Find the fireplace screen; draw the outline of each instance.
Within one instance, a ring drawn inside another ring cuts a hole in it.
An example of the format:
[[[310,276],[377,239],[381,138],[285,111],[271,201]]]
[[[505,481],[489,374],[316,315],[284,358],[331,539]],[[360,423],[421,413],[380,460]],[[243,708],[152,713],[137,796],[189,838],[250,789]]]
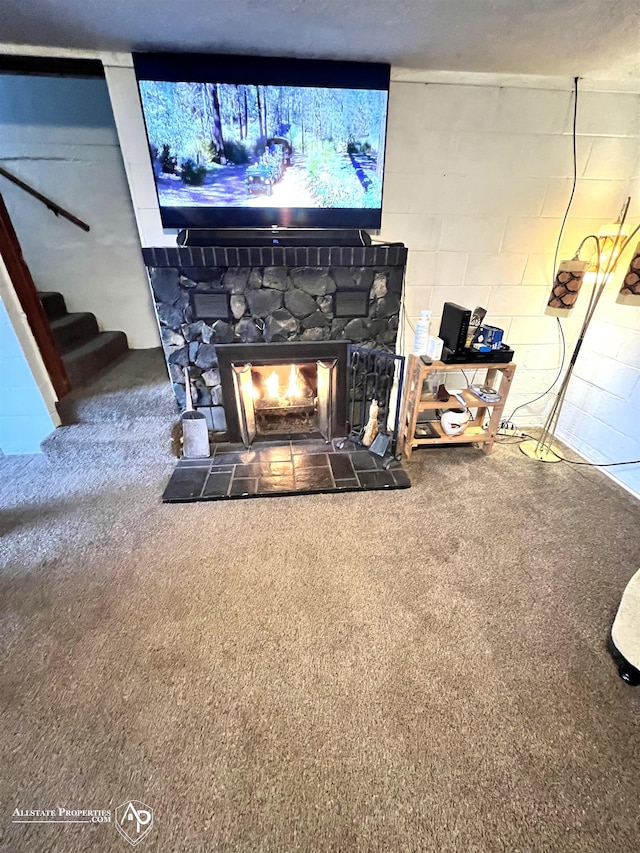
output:
[[[332,436],[332,412],[336,391],[336,360],[323,361],[307,361],[299,363],[231,363],[237,413],[243,442],[248,446],[257,435],[305,434],[318,432],[328,441]]]

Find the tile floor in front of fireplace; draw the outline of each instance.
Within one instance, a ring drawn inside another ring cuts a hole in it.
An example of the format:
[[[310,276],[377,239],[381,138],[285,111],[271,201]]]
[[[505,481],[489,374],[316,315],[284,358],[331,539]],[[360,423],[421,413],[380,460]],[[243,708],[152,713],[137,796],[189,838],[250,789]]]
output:
[[[162,496],[162,500],[167,503],[355,491],[408,488],[411,484],[408,476],[399,463],[394,461],[389,469],[385,470],[382,459],[365,448],[348,441],[340,448],[338,439],[328,444],[320,439],[294,439],[288,441],[268,442],[254,442],[250,449],[238,444],[214,444],[212,458],[204,459],[180,460]]]

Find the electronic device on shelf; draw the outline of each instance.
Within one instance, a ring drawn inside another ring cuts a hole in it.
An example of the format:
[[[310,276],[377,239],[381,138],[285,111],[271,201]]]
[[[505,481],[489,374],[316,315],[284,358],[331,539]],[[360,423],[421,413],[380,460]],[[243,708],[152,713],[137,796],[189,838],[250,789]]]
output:
[[[502,398],[500,394],[494,389],[486,385],[470,385],[468,390],[477,397],[485,402],[499,402]]]
[[[133,53],[133,57],[162,224],[166,228],[312,228],[377,230],[381,227],[382,191],[390,65],[378,63],[203,54]]]
[[[445,302],[443,308],[439,336],[444,342],[441,359],[442,363],[503,363],[512,361],[514,351],[502,342],[502,330],[492,326],[484,325],[479,326],[478,332],[482,328],[482,344],[478,346],[474,343],[470,347],[466,346],[468,340],[471,320],[471,311],[455,303]],[[477,332],[473,341],[479,340]],[[477,314],[485,309],[476,309]]]
[[[443,354],[447,351],[455,353],[461,352],[465,350],[471,315],[471,311],[455,303],[449,302],[445,302],[443,308],[440,327],[438,337],[444,341]],[[445,361],[444,355],[442,360]]]
[[[471,317],[467,334],[466,343],[467,348],[471,346],[478,330],[487,313],[487,310],[481,306],[476,306]]]
[[[500,328],[492,325],[481,324],[474,335],[471,347],[480,351],[485,351],[497,349],[502,343],[504,335],[504,331]]]
[[[494,363],[498,364],[511,362],[515,352],[505,344],[502,344],[499,349],[482,352],[472,349],[465,349],[456,353],[446,347],[443,350],[441,361],[448,364],[487,364]]]

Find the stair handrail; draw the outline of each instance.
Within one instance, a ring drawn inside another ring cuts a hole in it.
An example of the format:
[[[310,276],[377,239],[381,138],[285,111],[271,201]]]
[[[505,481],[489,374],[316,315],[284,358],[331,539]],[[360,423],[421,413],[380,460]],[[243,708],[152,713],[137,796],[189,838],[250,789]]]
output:
[[[57,216],[62,216],[86,232],[90,232],[90,226],[50,199],[45,196],[5,169],[4,167],[0,166],[0,174],[44,204],[47,208]]]

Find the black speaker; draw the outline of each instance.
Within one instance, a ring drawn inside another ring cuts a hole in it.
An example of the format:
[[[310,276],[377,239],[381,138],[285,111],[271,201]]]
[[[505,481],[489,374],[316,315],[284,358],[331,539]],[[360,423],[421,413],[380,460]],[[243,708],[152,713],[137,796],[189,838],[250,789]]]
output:
[[[177,240],[178,246],[195,246],[208,247],[212,246],[231,247],[264,247],[269,246],[292,247],[358,247],[371,245],[371,237],[366,231],[342,229],[252,228],[219,228],[213,229],[197,228],[179,230]]]
[[[471,310],[465,308],[452,302],[445,302],[443,309],[439,333],[439,336],[443,341],[446,348],[454,353],[458,353],[465,349],[467,335],[471,317]]]

